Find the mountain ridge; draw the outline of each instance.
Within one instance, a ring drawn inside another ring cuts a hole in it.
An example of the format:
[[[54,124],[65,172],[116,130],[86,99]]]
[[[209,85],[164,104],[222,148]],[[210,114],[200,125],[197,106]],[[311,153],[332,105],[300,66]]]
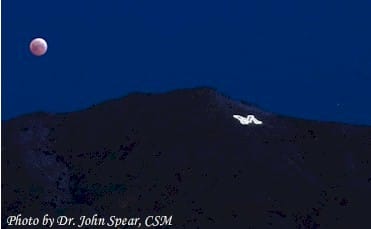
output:
[[[25,214],[64,214],[74,216],[98,213],[102,215],[134,215],[173,214],[177,228],[220,228],[234,226],[238,228],[259,227],[291,228],[296,227],[311,228],[320,226],[341,228],[345,225],[365,225],[369,221],[366,216],[371,204],[371,128],[342,124],[310,121],[280,116],[232,100],[211,89],[177,90],[176,92],[153,96],[146,94],[136,94],[104,103],[81,111],[54,115],[37,113],[3,123],[2,148],[3,187],[2,198],[3,226],[5,216],[21,212]],[[243,126],[233,118],[234,114],[254,114],[264,124]]]
[[[335,121],[330,121],[318,120],[300,117],[274,112],[269,111],[262,107],[257,104],[249,102],[245,100],[236,100],[229,96],[224,93],[220,92],[215,88],[206,86],[200,86],[200,87],[177,89],[169,91],[157,93],[149,92],[132,92],[128,94],[111,99],[106,100],[101,102],[95,103],[87,107],[72,111],[64,112],[55,112],[37,111],[21,115],[11,118],[7,120],[2,120],[2,123],[29,116],[40,116],[45,115],[49,116],[52,115],[61,116],[73,113],[77,113],[82,112],[93,109],[97,107],[103,106],[107,106],[109,104],[124,102],[128,100],[141,98],[142,99],[150,97],[158,97],[169,96],[178,94],[182,94],[203,93],[208,94],[212,97],[217,97],[225,99],[229,104],[233,104],[237,107],[248,108],[253,109],[250,111],[257,111],[283,118],[287,118],[300,120],[307,121],[325,123],[331,123],[351,126],[366,127],[370,127],[370,125],[364,124],[358,124]]]

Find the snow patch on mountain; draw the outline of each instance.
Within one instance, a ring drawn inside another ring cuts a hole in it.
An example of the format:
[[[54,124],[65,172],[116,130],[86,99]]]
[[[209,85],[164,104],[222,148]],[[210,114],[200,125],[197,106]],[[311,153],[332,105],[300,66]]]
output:
[[[242,125],[250,125],[248,124],[262,125],[263,123],[263,122],[259,120],[253,115],[248,115],[245,117],[244,117],[240,115],[233,115],[233,118],[237,119]]]

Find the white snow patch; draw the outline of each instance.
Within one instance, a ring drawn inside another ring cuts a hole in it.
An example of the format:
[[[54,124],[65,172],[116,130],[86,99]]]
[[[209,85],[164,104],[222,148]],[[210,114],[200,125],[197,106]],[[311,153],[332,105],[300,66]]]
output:
[[[244,117],[240,115],[233,115],[233,118],[237,119],[242,125],[246,125],[253,124],[259,125],[263,124],[263,122],[259,120],[253,115],[248,115],[245,117]]]

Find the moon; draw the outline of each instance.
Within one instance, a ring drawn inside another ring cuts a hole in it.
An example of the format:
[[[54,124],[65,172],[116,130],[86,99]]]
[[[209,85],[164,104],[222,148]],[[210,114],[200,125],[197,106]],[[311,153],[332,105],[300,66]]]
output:
[[[47,42],[42,38],[34,38],[30,43],[29,47],[32,54],[36,56],[40,56],[44,55],[47,51],[48,45],[47,47]]]

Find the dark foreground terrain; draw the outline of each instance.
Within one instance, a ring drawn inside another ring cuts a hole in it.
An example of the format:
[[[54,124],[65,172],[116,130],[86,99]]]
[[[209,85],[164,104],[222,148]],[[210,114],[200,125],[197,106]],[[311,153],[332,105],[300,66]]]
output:
[[[261,110],[251,105],[231,100],[211,89],[200,88],[187,90],[180,90],[164,94],[132,94],[124,98],[106,102],[82,111],[59,114],[36,113],[2,122],[2,221],[4,226],[8,215],[16,215],[41,217],[47,213],[54,216],[63,215],[77,218],[82,215],[91,216],[95,213],[107,218],[112,215],[120,217],[145,217],[149,215],[172,215],[173,228],[371,228],[371,127],[367,127],[302,120],[272,114]],[[232,117],[233,114],[253,114],[265,124],[244,126]]]

